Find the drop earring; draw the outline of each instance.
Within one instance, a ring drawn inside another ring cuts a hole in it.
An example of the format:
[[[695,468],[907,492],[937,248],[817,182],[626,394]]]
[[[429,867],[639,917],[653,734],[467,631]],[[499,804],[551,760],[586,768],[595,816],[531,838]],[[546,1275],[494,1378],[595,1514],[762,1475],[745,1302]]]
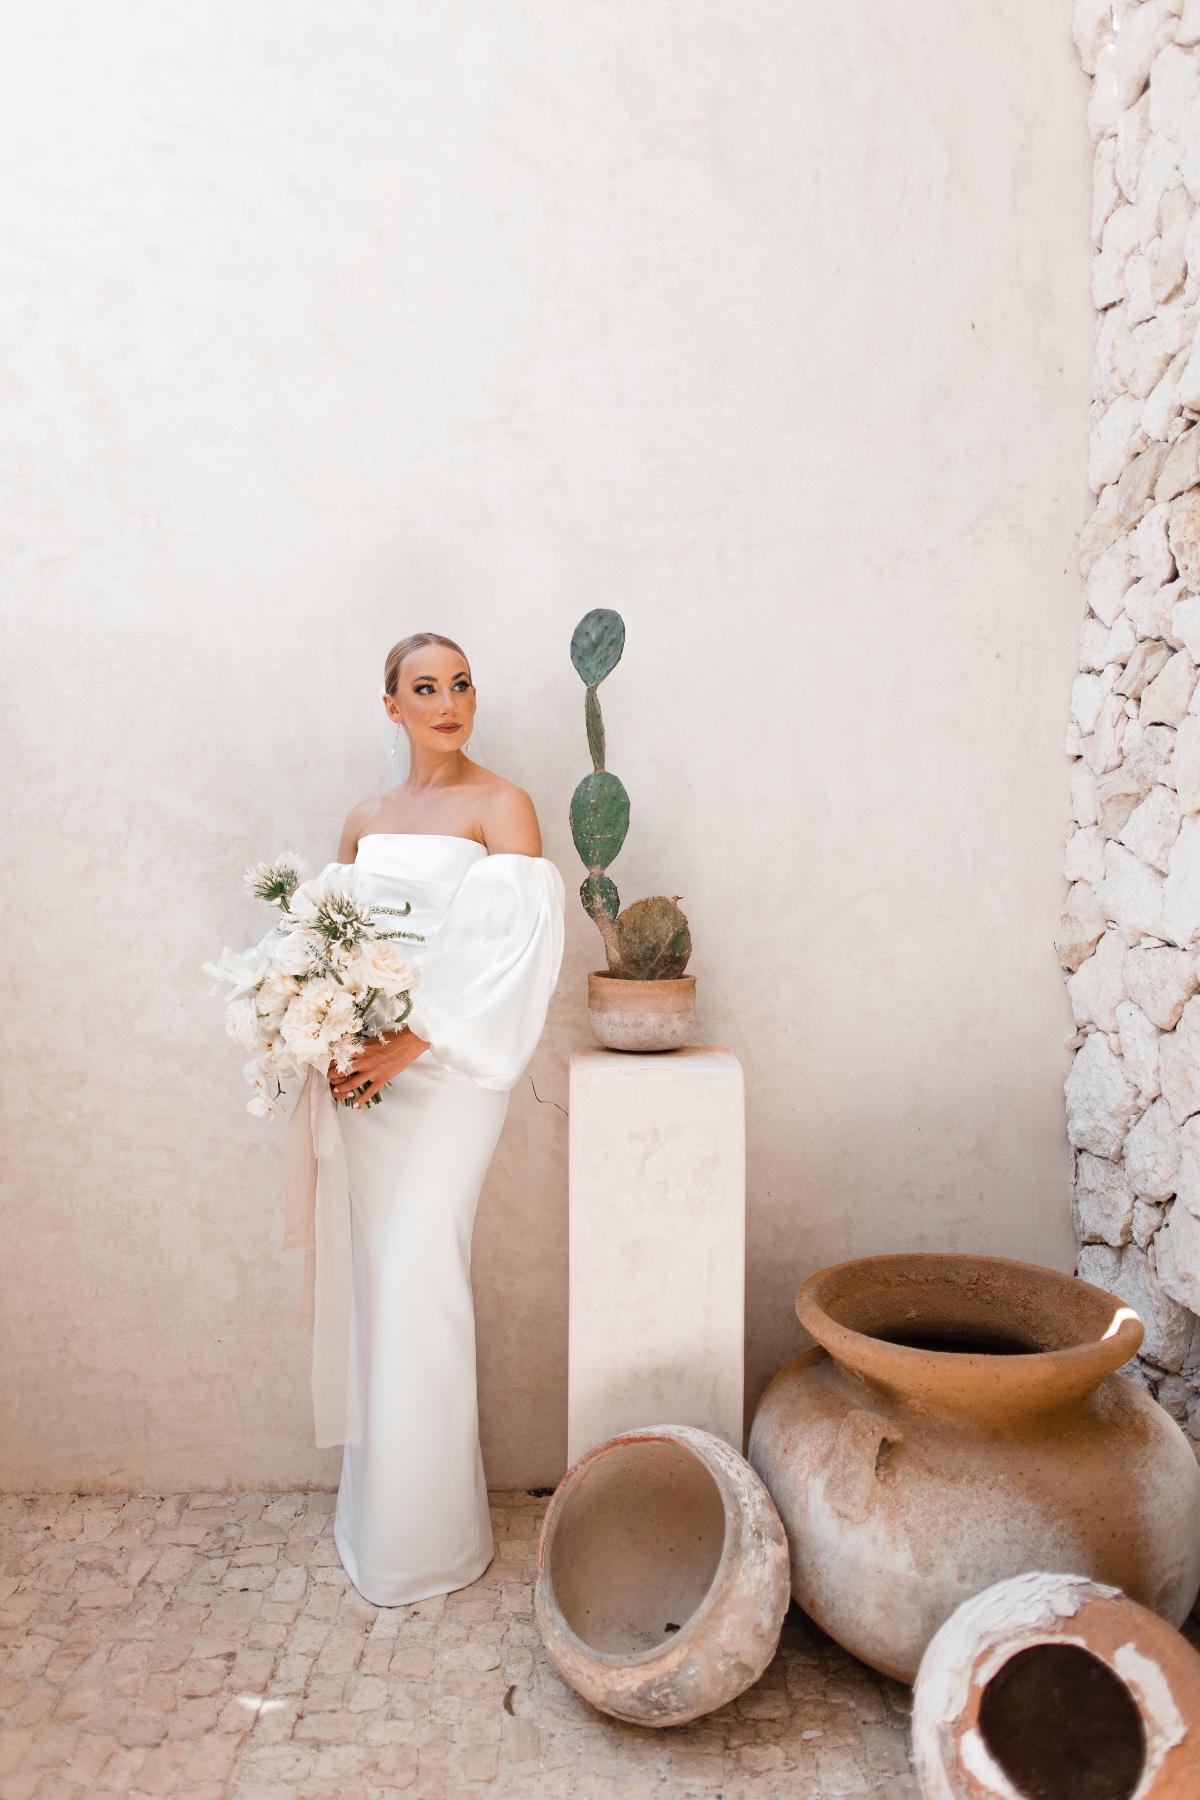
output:
[[[397,722],[393,743],[389,753],[393,760],[397,754],[400,725]]]

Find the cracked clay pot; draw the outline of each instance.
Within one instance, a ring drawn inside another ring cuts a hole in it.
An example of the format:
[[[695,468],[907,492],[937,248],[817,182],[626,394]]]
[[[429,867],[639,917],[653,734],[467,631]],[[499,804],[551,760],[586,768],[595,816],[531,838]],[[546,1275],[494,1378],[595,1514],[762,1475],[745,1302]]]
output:
[[[892,1677],[911,1683],[931,1637],[961,1603],[1000,1580],[1034,1570],[1079,1574],[1115,1586],[1177,1627],[1186,1618],[1200,1585],[1200,1470],[1183,1432],[1141,1387],[1115,1373],[1142,1343],[1138,1315],[1098,1288],[1039,1266],[985,1256],[912,1254],[875,1257],[837,1265],[812,1276],[797,1293],[796,1314],[819,1345],[784,1368],[762,1398],[751,1433],[749,1457],[775,1501],[789,1538],[792,1594],[817,1623],[853,1654]]]
[[[535,1616],[548,1653],[566,1680],[592,1705],[622,1720],[654,1728],[682,1724],[725,1705],[757,1680],[775,1653],[788,1602],[788,1555],[784,1531],[764,1486],[747,1463],[720,1439],[699,1429],[667,1425],[633,1431],[590,1450],[567,1472],[548,1508],[541,1537],[534,1601]]]

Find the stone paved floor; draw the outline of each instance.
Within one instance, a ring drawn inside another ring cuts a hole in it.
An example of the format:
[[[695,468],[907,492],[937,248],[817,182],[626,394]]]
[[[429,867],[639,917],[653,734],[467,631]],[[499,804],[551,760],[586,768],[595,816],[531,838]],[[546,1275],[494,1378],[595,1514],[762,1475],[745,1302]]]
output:
[[[483,1580],[457,1594],[403,1608],[378,1609],[361,1601],[341,1569],[330,1533],[332,1495],[323,1494],[0,1498],[0,1800],[80,1800],[83,1795],[179,1796],[197,1800],[380,1800],[404,1789],[417,1800],[486,1793],[568,1800],[640,1800],[641,1796],[734,1800],[916,1796],[907,1756],[907,1690],[857,1664],[792,1610],[776,1660],[758,1685],[732,1705],[692,1726],[658,1733],[624,1726],[593,1711],[563,1684],[542,1652],[531,1609],[531,1583],[544,1498],[502,1494],[492,1498],[498,1555]]]

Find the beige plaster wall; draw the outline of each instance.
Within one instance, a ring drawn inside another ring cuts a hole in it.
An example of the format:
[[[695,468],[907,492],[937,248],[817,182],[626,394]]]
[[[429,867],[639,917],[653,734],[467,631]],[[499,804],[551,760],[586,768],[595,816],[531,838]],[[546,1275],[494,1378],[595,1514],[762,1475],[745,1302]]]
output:
[[[260,923],[238,888],[246,862],[289,845],[321,865],[350,804],[379,784],[382,757],[371,714],[382,652],[398,634],[428,625],[464,638],[476,662],[482,756],[532,790],[569,889],[578,879],[564,814],[587,757],[567,637],[586,608],[614,604],[628,620],[627,658],[604,692],[611,762],[633,795],[634,829],[614,872],[625,895],[681,891],[694,928],[703,1040],[728,1043],[745,1062],[749,1110],[749,1400],[798,1342],[791,1291],[824,1262],[896,1246],[983,1248],[1071,1266],[1062,1086],[1069,1015],[1052,948],[1068,797],[1061,748],[1082,603],[1071,545],[1083,513],[1090,350],[1087,99],[1063,4],[782,0],[295,1],[61,0],[6,16],[0,250],[4,315],[5,928],[2,1482],[17,1487],[332,1483],[337,1455],[310,1448],[305,1343],[292,1329],[301,1271],[279,1244],[281,1137],[246,1115],[238,1063],[197,965]],[[483,1424],[494,1485],[550,1483],[565,1454],[565,1056],[584,1033],[582,975],[598,956],[591,925],[572,906],[563,984],[489,1181],[476,1239]]]

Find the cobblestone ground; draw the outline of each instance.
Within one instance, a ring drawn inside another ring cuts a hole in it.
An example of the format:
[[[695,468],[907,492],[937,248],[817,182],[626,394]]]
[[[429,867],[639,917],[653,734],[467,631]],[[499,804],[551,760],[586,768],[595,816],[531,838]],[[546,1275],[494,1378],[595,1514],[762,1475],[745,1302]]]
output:
[[[761,1681],[737,1702],[691,1727],[656,1733],[623,1726],[596,1713],[563,1684],[543,1654],[532,1616],[531,1584],[544,1499],[517,1494],[493,1497],[497,1557],[482,1581],[456,1594],[398,1609],[377,1609],[359,1598],[341,1569],[330,1532],[332,1495],[324,1494],[0,1498],[0,1800],[80,1800],[81,1795],[178,1796],[199,1800],[380,1800],[402,1789],[418,1800],[484,1793],[572,1800],[640,1800],[641,1796],[742,1800],[915,1796],[907,1755],[907,1690],[858,1665],[792,1610],[776,1660]]]

